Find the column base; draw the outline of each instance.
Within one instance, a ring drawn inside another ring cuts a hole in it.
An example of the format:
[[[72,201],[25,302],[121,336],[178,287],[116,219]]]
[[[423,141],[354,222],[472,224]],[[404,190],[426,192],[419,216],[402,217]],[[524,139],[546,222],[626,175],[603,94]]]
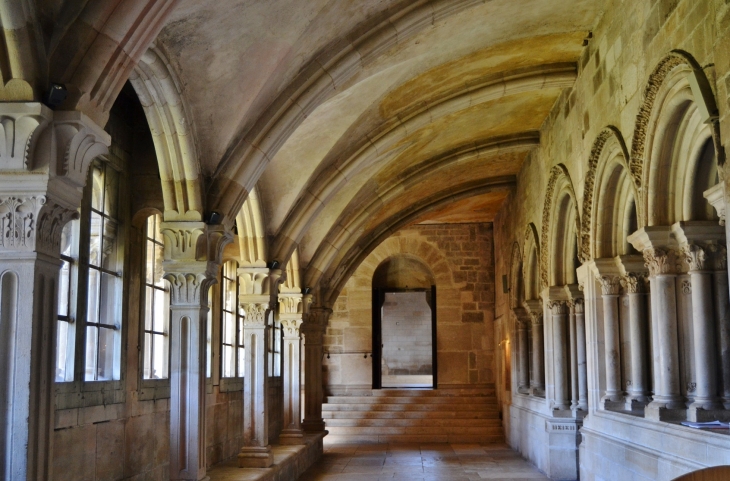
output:
[[[721,407],[706,409],[700,405],[703,403],[693,403],[686,411],[687,420],[693,422],[709,422],[717,420],[722,421],[726,421],[730,420],[730,412],[725,410]]]
[[[284,429],[281,433],[279,437],[279,444],[284,445],[301,445],[306,444],[304,440],[304,432],[300,429]]]
[[[604,396],[600,401],[600,408],[606,410],[624,410],[625,408],[626,402],[624,398],[619,396],[620,397],[608,396]]]
[[[265,447],[242,447],[241,452],[237,455],[239,468],[245,468],[249,467],[256,468],[267,468],[273,465],[274,458],[273,457],[273,452],[270,445]]]
[[[571,409],[567,408],[563,408],[553,407],[552,413],[552,417],[555,418],[573,418],[573,412]]]
[[[545,397],[545,392],[544,388],[540,387],[531,387],[530,390],[530,394],[537,397]]]
[[[631,398],[627,398],[625,402],[624,409],[631,411],[636,411],[640,412],[643,411],[650,401],[648,398],[642,396],[642,397]]]
[[[325,431],[325,422],[321,419],[313,421],[305,419],[302,423],[301,426],[304,431],[308,433],[316,433]]]
[[[580,406],[577,406],[571,409],[572,415],[576,420],[582,421],[588,414],[588,410],[586,409],[581,408]]]
[[[687,410],[683,407],[679,407],[675,406],[675,403],[670,403],[659,401],[653,401],[647,405],[644,410],[644,415],[645,419],[660,421],[678,421],[685,420],[687,415]],[[677,403],[681,405],[683,403]]]

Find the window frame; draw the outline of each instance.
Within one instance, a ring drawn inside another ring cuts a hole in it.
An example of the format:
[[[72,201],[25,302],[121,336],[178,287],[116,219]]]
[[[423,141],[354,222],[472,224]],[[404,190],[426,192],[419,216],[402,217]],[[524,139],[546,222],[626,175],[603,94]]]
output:
[[[221,264],[220,273],[219,313],[220,332],[219,339],[219,388],[221,392],[237,391],[243,389],[244,372],[245,346],[243,338],[243,327],[245,314],[239,303],[240,283],[238,275],[238,262],[234,259],[228,259]],[[226,346],[234,350],[233,376],[225,376],[225,357]],[[226,310],[227,283],[233,283],[235,287],[235,296],[233,300],[235,311]],[[226,332],[226,314],[234,318],[233,344],[225,342]],[[226,266],[233,266],[232,277],[226,277]]]
[[[139,277],[140,281],[139,312],[139,344],[140,348],[139,365],[139,380],[141,388],[140,399],[161,399],[170,397],[170,365],[171,361],[170,342],[170,331],[171,313],[168,296],[168,304],[166,324],[166,332],[163,331],[167,341],[167,373],[165,378],[146,378],[145,373],[147,360],[145,339],[148,332],[146,328],[147,312],[146,294],[148,287],[158,290],[165,290],[169,295],[170,289],[169,282],[164,280],[165,289],[147,283],[147,258],[149,241],[164,248],[162,238],[158,241],[149,236],[149,217],[158,216],[157,222],[162,223],[162,215],[158,212],[154,212],[145,217],[140,248],[140,267]]]

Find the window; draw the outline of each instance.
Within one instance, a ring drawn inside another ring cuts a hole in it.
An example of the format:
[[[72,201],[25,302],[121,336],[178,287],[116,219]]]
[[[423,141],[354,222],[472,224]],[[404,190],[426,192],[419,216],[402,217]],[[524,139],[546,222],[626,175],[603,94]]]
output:
[[[90,193],[90,208],[87,213],[89,221],[89,244],[86,327],[85,381],[115,380],[120,378],[121,331],[122,253],[120,247],[119,236],[121,228],[118,193],[120,174],[109,162],[96,161],[92,164],[89,183]]]
[[[169,287],[167,281],[163,279],[162,263],[164,246],[160,229],[161,217],[158,213],[148,217],[146,225],[144,298],[145,302],[144,329],[144,366],[143,375],[144,379],[166,379],[169,375],[169,336],[170,300]]]
[[[56,373],[55,382],[68,382],[74,380],[74,358],[75,336],[76,331],[74,322],[75,316],[76,280],[78,273],[78,238],[79,220],[73,220],[64,226],[61,237],[61,264],[59,280],[58,303],[58,318]]]
[[[281,376],[281,366],[282,362],[281,358],[282,336],[282,327],[280,321],[274,317],[274,309],[269,311],[269,315],[267,320],[270,331],[268,351],[269,359],[269,376],[277,377]]]
[[[224,262],[222,275],[221,290],[222,299],[221,306],[222,328],[222,368],[221,377],[242,377],[244,366],[243,319],[245,315],[239,306],[238,299],[237,265],[235,261]]]
[[[212,378],[212,366],[213,348],[212,344],[213,330],[213,308],[212,303],[213,291],[213,287],[211,286],[208,291],[207,304],[208,308],[206,324],[206,378]]]

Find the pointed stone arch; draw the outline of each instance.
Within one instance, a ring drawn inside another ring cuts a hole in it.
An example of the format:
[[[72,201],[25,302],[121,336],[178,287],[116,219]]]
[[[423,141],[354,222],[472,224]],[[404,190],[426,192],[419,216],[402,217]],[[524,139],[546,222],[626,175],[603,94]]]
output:
[[[513,243],[510,265],[509,290],[509,304],[511,309],[522,308],[522,304],[525,299],[524,294],[524,284],[522,266],[523,266],[522,253],[518,242]]]
[[[534,223],[530,223],[526,228],[524,237],[523,260],[522,264],[523,268],[523,278],[525,289],[525,296],[526,300],[537,299],[540,295],[540,273],[539,269],[540,261],[540,244],[538,232]]]
[[[247,198],[236,217],[241,265],[249,267],[260,267],[265,268],[267,265],[267,251],[266,247],[263,214],[260,204],[258,195],[256,190],[254,189]]]

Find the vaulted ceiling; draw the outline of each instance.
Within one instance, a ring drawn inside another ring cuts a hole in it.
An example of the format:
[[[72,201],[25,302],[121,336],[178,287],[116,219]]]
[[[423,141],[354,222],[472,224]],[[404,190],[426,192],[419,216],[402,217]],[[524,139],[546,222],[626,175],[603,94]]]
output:
[[[118,7],[133,5],[150,10],[155,51],[169,62],[186,109],[203,179],[204,209],[221,211],[231,223],[249,193],[256,189],[263,212],[271,259],[286,260],[297,247],[308,286],[324,281],[336,291],[368,252],[397,228],[415,222],[490,222],[513,185],[524,160],[539,143],[539,130],[561,93],[573,84],[585,39],[600,17],[604,2],[597,0],[180,0],[162,4],[156,0],[113,1]],[[120,35],[129,24],[94,24],[98,0],[56,2],[35,0],[49,47],[74,46],[66,29],[58,33],[61,19],[77,30],[87,23],[127,46],[133,36]],[[72,79],[80,72],[51,59],[49,65]],[[132,60],[141,58],[138,44],[149,44],[146,36],[125,51]],[[76,107],[90,101],[80,88]]]

